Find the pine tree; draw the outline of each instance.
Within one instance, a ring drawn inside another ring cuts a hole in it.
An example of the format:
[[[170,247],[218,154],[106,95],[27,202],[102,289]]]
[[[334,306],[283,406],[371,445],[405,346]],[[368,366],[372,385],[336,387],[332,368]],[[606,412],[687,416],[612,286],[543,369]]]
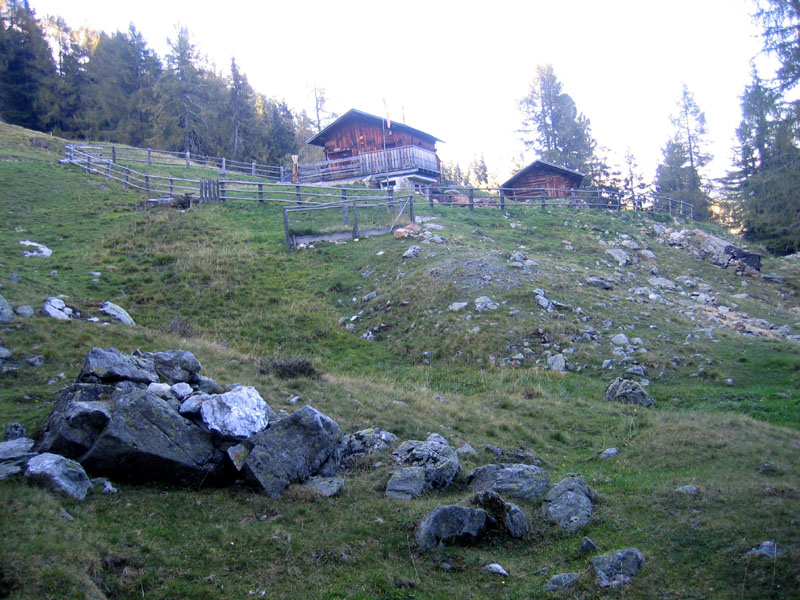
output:
[[[526,149],[535,149],[543,160],[573,169],[587,172],[596,160],[594,156],[596,143],[592,136],[590,122],[583,114],[579,113],[573,99],[563,91],[561,83],[556,76],[551,65],[537,66],[537,75],[531,83],[529,93],[519,102],[523,116],[522,139]]]
[[[473,160],[469,167],[470,176],[470,180],[474,186],[484,186],[488,185],[488,170],[486,165],[484,156],[482,155],[478,158]]]
[[[248,82],[246,75],[240,72],[234,57],[231,61],[230,96],[228,109],[231,121],[232,142],[231,147],[233,158],[242,159],[251,153],[249,148],[245,151],[244,139],[255,125],[254,120],[255,116],[253,102],[254,93]]]
[[[757,0],[758,8],[755,17],[760,20],[763,26],[763,34],[766,51],[777,56],[781,64],[777,76],[781,91],[793,88],[800,80],[800,44],[798,44],[798,29],[800,29],[800,3],[796,0]]]

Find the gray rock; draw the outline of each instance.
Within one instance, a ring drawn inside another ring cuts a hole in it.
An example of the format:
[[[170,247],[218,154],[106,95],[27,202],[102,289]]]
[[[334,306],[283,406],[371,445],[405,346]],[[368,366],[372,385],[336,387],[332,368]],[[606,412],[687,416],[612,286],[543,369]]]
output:
[[[765,556],[771,558],[775,558],[785,553],[786,549],[779,548],[777,544],[773,541],[764,541],[758,546],[744,553],[744,556]]]
[[[565,372],[567,369],[567,363],[566,359],[563,354],[557,354],[547,358],[547,365],[549,370],[560,372]]]
[[[611,341],[613,345],[620,346],[625,346],[629,345],[629,339],[624,333],[619,333],[612,336]]]
[[[101,493],[108,495],[113,495],[118,493],[119,491],[108,479],[100,477],[96,478],[92,478],[91,481],[92,486],[101,486]]]
[[[485,566],[482,570],[492,574],[499,575],[503,577],[509,577],[509,573],[498,563],[492,563]]]
[[[343,438],[342,431],[336,422],[310,406],[305,406],[267,429],[249,438],[246,443],[253,447],[242,465],[242,472],[249,483],[274,497],[279,497],[290,483],[303,482],[315,475],[331,476],[339,466],[340,457],[338,451]]]
[[[156,373],[165,379],[171,384],[182,382],[188,382],[192,383],[194,379],[201,379],[198,373],[202,368],[201,364],[191,352],[180,350],[168,350],[170,351],[152,353],[148,355],[152,358],[153,363]],[[214,390],[208,391],[199,386],[201,390],[207,393],[214,393]]]
[[[602,459],[607,459],[617,455],[619,451],[616,447],[612,447],[607,449],[600,453],[599,458]]]
[[[13,282],[14,283],[19,283],[21,279],[19,274],[17,273],[11,273],[9,276],[9,281]]]
[[[38,447],[40,452],[51,452],[71,458],[78,458],[88,451],[111,419],[111,397],[114,390],[114,385],[72,383],[61,391],[44,427]]]
[[[158,381],[152,358],[145,356],[138,356],[125,354],[114,348],[103,349],[95,347],[90,350],[85,359],[83,367],[77,379],[82,382],[93,383],[108,383],[123,380],[146,384]]]
[[[27,428],[23,424],[16,422],[10,422],[5,425],[4,438],[5,441],[10,441],[15,439],[27,437]]]
[[[412,245],[403,253],[402,258],[414,258],[418,257],[422,249],[420,245]]]
[[[82,466],[78,463],[62,456],[50,453],[42,453],[28,460],[24,476],[30,481],[53,492],[65,494],[77,500],[84,500],[92,486]]]
[[[454,302],[448,306],[448,310],[457,312],[468,306],[469,302]]]
[[[592,562],[596,575],[596,584],[602,588],[614,588],[621,587],[631,582],[631,578],[637,574],[640,568],[644,566],[646,562],[644,557],[640,551],[634,548],[630,548],[623,550],[614,550],[611,555],[603,555],[595,557]]]
[[[774,283],[781,284],[785,283],[785,276],[775,273],[763,273],[762,276],[764,280],[770,281]]]
[[[58,320],[71,320],[72,311],[65,304],[62,300],[56,297],[48,297],[43,305],[42,310],[45,315]]]
[[[424,476],[424,484],[423,489],[444,489],[450,486],[461,468],[458,455],[442,436],[436,434],[432,434],[424,441],[413,440],[405,442],[391,453],[398,464],[421,468]],[[417,489],[419,476],[417,471],[401,473],[407,469],[402,469],[396,472],[398,478],[396,482],[394,474],[387,487],[387,492],[400,489],[411,491]]]
[[[470,489],[474,492],[478,492],[492,490],[504,496],[509,496],[527,500],[536,501],[545,495],[550,485],[550,480],[547,471],[535,466],[523,464],[490,464],[473,470],[467,477]]]
[[[617,248],[613,248],[611,249],[607,249],[605,252],[614,258],[620,266],[624,266],[632,264],[632,260],[630,255],[624,250]]]
[[[341,455],[343,460],[347,460],[348,458],[369,455],[383,450],[396,442],[396,435],[378,428],[369,428],[345,435],[342,442]]]
[[[485,446],[484,450],[489,453],[493,454],[499,457],[503,456],[504,452],[503,449],[497,446],[493,445],[490,444]]]
[[[589,521],[593,511],[592,499],[596,498],[596,494],[583,481],[580,477],[571,476],[554,485],[545,497],[542,507],[543,514],[561,528],[574,532],[586,526]]]
[[[581,542],[580,549],[581,553],[587,554],[599,551],[600,549],[590,538],[584,537]]]
[[[135,322],[127,312],[119,306],[108,301],[99,307],[100,311],[106,314],[128,326],[135,326]]]
[[[0,443],[0,462],[15,462],[21,459],[29,457],[35,444],[34,440],[24,437],[20,437],[5,441]]]
[[[477,493],[471,502],[486,511],[490,519],[490,523],[492,526],[515,538],[522,538],[528,533],[529,529],[528,521],[524,512],[518,507],[511,503],[506,503],[495,491],[486,491]]]
[[[11,321],[14,317],[14,313],[13,306],[2,296],[0,296],[0,323],[5,323]]]
[[[420,552],[427,552],[439,543],[447,541],[463,542],[477,539],[485,530],[488,516],[485,510],[453,505],[440,507],[425,515],[417,528],[415,535],[415,540]]]
[[[553,592],[573,588],[578,579],[580,574],[573,572],[568,573],[555,574],[550,580],[549,583],[543,586],[544,590]]]
[[[656,276],[648,278],[648,283],[655,287],[664,289],[673,290],[676,288],[676,284],[672,281],[663,277]]]
[[[32,250],[27,250],[23,251],[23,257],[48,257],[52,255],[52,250],[45,246],[45,245],[27,240],[22,240],[19,244],[35,248]]]
[[[174,396],[170,385],[163,383],[150,383],[147,387],[147,391],[163,399],[168,400],[172,399]]]
[[[676,492],[685,494],[690,495],[696,495],[700,492],[696,486],[689,484],[691,485],[686,485],[679,487],[675,489]]]
[[[425,470],[421,467],[407,467],[397,470],[393,473],[388,483],[384,494],[386,498],[401,500],[410,500],[422,494],[426,488],[426,483]]]
[[[7,360],[12,358],[13,354],[10,350],[4,347],[0,346],[0,362],[3,361]]]
[[[27,305],[21,305],[16,307],[15,312],[20,316],[24,318],[28,318],[34,315],[34,310],[31,306]]]
[[[340,494],[345,482],[344,478],[338,477],[311,477],[306,481],[304,485],[315,490],[324,497],[334,497]]]
[[[268,426],[270,419],[278,417],[263,399],[255,388],[248,386],[238,386],[227,392],[217,395],[206,396],[204,401],[199,405],[199,412],[203,423],[208,429],[217,433],[227,439],[244,439],[262,431]],[[172,386],[175,393],[175,387],[182,384],[176,384]]]
[[[366,303],[376,298],[377,298],[378,294],[376,291],[374,291],[367,294],[362,297],[362,302]]]
[[[189,380],[190,384],[199,392],[207,394],[216,394],[224,392],[224,388],[211,378],[195,373],[194,373]]]
[[[474,304],[477,312],[482,312],[490,310],[495,310],[500,306],[496,303],[487,296],[482,296],[475,299]]]
[[[613,283],[601,277],[597,276],[588,276],[585,281],[589,285],[601,289],[608,290],[613,289]]]
[[[465,443],[456,450],[457,455],[460,457],[473,456],[477,456],[477,452],[469,443]]]
[[[40,355],[33,355],[26,357],[26,361],[30,366],[34,367],[38,367],[44,364],[44,358]]]
[[[655,402],[653,398],[649,395],[639,383],[627,379],[617,378],[610,383],[605,392],[605,401],[616,401],[625,403],[634,404],[645,407],[649,407],[654,406]]]

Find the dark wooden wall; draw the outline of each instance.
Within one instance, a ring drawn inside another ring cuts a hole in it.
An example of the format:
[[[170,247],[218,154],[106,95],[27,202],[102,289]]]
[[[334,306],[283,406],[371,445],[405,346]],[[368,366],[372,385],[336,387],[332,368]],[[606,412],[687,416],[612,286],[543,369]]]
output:
[[[354,118],[338,125],[326,134],[325,147],[327,160],[350,157],[366,152],[383,150],[385,136],[385,148],[391,148],[405,146],[417,146],[435,153],[435,142],[417,136],[397,126],[390,128],[382,127],[381,123],[359,118]]]
[[[544,167],[532,169],[525,173],[515,180],[511,189],[517,190],[523,188],[547,188],[546,195],[550,197],[557,196],[570,196],[570,189],[577,188],[580,184],[580,180],[565,175],[548,169]],[[516,200],[526,200],[539,198],[542,194],[521,191],[517,191],[513,193]]]

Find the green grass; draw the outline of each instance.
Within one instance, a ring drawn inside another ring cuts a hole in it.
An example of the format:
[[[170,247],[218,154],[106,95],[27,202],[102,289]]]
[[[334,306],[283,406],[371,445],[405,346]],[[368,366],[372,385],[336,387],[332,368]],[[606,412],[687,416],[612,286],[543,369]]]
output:
[[[554,573],[582,572],[575,597],[597,597],[589,560],[577,550],[584,533],[606,550],[636,546],[649,560],[631,588],[611,595],[629,598],[790,598],[798,596],[800,477],[797,458],[800,423],[800,349],[794,341],[747,337],[726,328],[686,338],[708,322],[699,309],[642,302],[630,289],[646,285],[651,267],[673,280],[684,274],[710,286],[720,302],[779,326],[798,323],[798,262],[768,258],[764,270],[780,272],[788,279],[783,286],[737,276],[658,243],[650,236],[652,219],[635,214],[509,206],[506,211],[418,206],[417,213],[436,215],[446,244],[424,244],[420,259],[400,258],[413,241],[381,237],[290,252],[285,247],[280,206],[242,202],[200,206],[185,212],[131,210],[142,196],[57,163],[64,142],[0,123],[0,294],[13,303],[39,307],[47,296],[63,294],[66,302],[89,317],[107,299],[129,310],[138,327],[20,317],[0,329],[0,344],[13,352],[20,367],[1,376],[0,422],[21,421],[34,433],[44,423],[58,388],[76,376],[91,346],[147,351],[182,347],[197,354],[206,373],[225,385],[238,381],[255,386],[276,411],[294,394],[333,418],[348,432],[371,426],[386,428],[404,441],[439,432],[455,446],[468,442],[476,448],[452,489],[404,503],[381,497],[392,470],[385,454],[362,460],[349,473],[342,497],[323,500],[294,485],[278,500],[241,488],[186,490],[165,486],[120,486],[121,494],[72,502],[13,480],[0,482],[0,598],[243,598],[250,597],[381,598],[547,598],[541,587]],[[602,495],[590,524],[581,534],[567,535],[544,522],[537,507],[521,503],[534,527],[524,540],[498,540],[418,554],[412,544],[414,528],[425,513],[442,504],[470,501],[465,474],[492,459],[482,448],[488,444],[534,452],[555,479],[577,471]],[[647,410],[603,402],[605,385],[624,370],[599,368],[611,354],[610,335],[641,337],[648,351],[634,356],[647,370],[657,408]],[[648,243],[658,259],[619,269],[604,250],[623,233]],[[323,374],[319,379],[278,380],[260,369],[266,359],[308,357]],[[501,303],[495,312],[447,311],[448,304],[486,295]],[[788,551],[776,561],[744,557],[743,552],[769,538]],[[558,344],[576,370],[556,375],[542,366]],[[609,292],[579,284],[590,274],[616,278],[635,275]],[[54,251],[50,258],[23,258],[23,238],[45,244]],[[534,287],[570,307],[546,314],[536,305]],[[517,249],[539,264],[523,272],[506,265]],[[489,562],[500,562],[512,575],[504,581],[479,570]],[[674,488],[691,482],[702,490],[697,497],[678,495]],[[523,350],[530,351],[521,365],[493,366]],[[598,460],[596,454],[613,445],[621,452],[611,460]],[[574,341],[588,326],[596,329],[597,340]],[[23,358],[41,354],[45,364],[32,368]],[[758,472],[766,461],[779,465],[777,473]],[[358,314],[352,332],[338,322]],[[377,331],[372,342],[360,338],[367,329]]]

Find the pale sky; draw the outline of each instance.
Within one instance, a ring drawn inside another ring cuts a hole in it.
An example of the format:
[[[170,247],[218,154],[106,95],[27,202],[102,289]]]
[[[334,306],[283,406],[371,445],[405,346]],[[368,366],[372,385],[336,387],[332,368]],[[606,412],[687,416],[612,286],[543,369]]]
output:
[[[721,176],[730,168],[735,130],[741,118],[740,97],[750,78],[750,61],[761,51],[760,29],[751,18],[753,0],[580,0],[542,1],[406,0],[402,2],[307,0],[209,2],[202,0],[139,0],[133,4],[105,0],[29,0],[37,15],[60,14],[74,30],[83,25],[110,33],[133,23],[155,51],[164,57],[167,38],[175,39],[177,24],[188,28],[198,49],[227,74],[233,55],[255,90],[286,101],[294,110],[313,109],[313,84],[326,90],[330,109],[341,114],[351,107],[406,123],[444,140],[438,147],[440,158],[465,164],[482,153],[490,170],[501,182],[510,176],[513,159],[523,149],[517,133],[522,119],[518,107],[539,64],[551,63],[565,90],[591,122],[594,138],[620,163],[628,148],[636,157],[648,182],[652,179],[664,145],[673,132],[670,122],[684,81],[706,116],[713,159],[708,175]]]

